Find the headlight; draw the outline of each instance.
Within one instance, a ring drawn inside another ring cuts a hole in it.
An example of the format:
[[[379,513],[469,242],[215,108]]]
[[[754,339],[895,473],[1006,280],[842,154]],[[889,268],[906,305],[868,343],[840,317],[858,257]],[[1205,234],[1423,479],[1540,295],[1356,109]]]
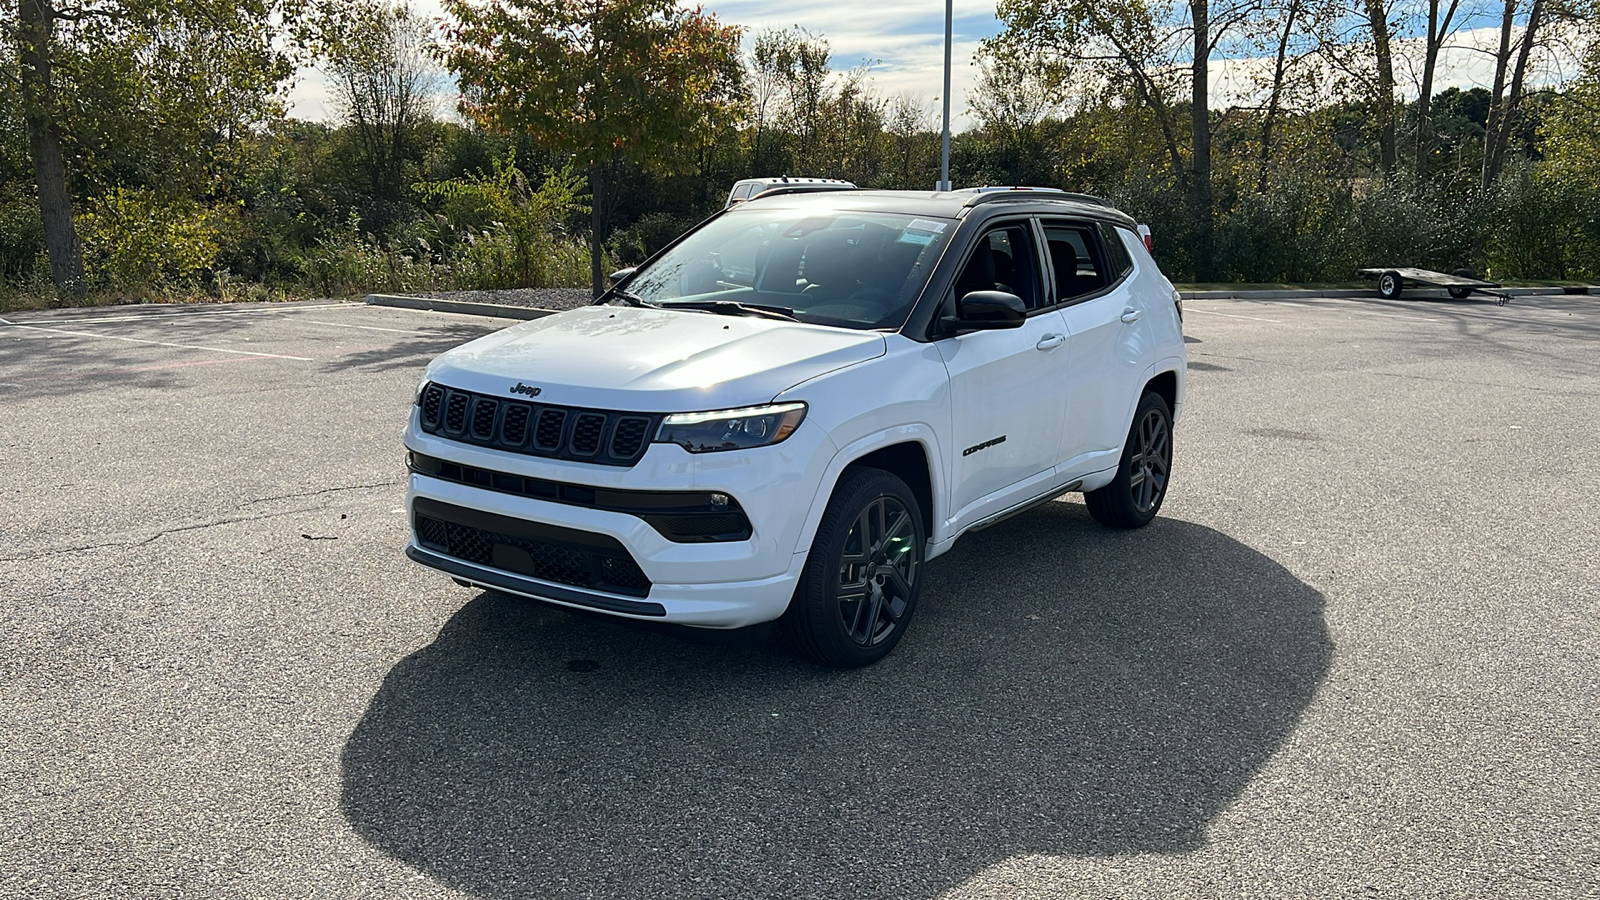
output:
[[[743,449],[780,443],[795,431],[804,418],[807,404],[796,402],[727,410],[666,415],[655,438],[656,442],[675,443],[694,453]]]

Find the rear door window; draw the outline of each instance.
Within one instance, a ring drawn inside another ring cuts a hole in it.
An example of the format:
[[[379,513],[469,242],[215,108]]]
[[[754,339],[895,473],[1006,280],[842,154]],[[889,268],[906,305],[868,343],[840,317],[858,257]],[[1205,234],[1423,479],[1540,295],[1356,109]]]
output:
[[[1093,225],[1086,223],[1047,221],[1044,225],[1050,261],[1053,270],[1056,295],[1055,301],[1059,303],[1070,302],[1101,290],[1111,282]]]

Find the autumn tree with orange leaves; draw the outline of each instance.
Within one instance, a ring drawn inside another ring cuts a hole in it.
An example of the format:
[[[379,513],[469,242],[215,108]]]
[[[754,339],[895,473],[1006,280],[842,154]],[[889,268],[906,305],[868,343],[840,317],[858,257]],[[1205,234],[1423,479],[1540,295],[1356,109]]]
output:
[[[603,285],[602,257],[621,168],[626,162],[659,172],[667,170],[736,116],[744,93],[738,27],[721,25],[712,14],[680,8],[673,0],[444,0],[454,21],[444,59],[460,81],[462,111],[487,127],[527,135],[546,148],[570,154],[587,171],[592,198],[591,259],[592,288],[598,295]]]

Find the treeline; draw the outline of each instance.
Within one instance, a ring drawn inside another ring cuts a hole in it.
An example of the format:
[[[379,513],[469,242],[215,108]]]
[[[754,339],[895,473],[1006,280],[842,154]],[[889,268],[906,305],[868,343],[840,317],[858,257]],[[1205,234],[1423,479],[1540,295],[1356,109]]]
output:
[[[87,0],[23,0],[0,15],[0,292],[16,297],[341,295],[369,291],[597,285],[608,268],[635,262],[720,206],[732,181],[753,175],[794,174],[845,178],[867,187],[930,189],[939,175],[939,133],[933,102],[878,92],[867,69],[837,70],[825,38],[795,28],[752,34],[666,0],[447,0],[444,26],[382,1]],[[1593,12],[1569,0],[1500,0],[1490,88],[1434,91],[1452,36],[1467,24],[1458,0],[1409,9],[1396,0],[1188,0],[1001,0],[1002,34],[984,44],[969,128],[951,142],[955,184],[1045,184],[1102,195],[1154,227],[1161,263],[1177,281],[1346,282],[1361,265],[1392,264],[1473,268],[1502,280],[1600,277],[1600,52],[1584,49]],[[327,126],[286,118],[282,100],[292,71],[313,63],[327,76],[339,122]],[[1249,57],[1227,103],[1214,103],[1213,62]],[[1540,62],[1565,49],[1580,63],[1577,76],[1554,89],[1541,77]]]

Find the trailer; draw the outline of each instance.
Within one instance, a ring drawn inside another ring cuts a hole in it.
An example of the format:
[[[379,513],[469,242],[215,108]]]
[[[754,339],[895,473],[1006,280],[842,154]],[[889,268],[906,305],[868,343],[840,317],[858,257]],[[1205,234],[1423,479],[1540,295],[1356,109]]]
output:
[[[1450,296],[1455,299],[1463,299],[1476,292],[1495,298],[1497,305],[1504,305],[1510,300],[1509,295],[1494,289],[1502,287],[1497,283],[1480,280],[1470,270],[1459,269],[1449,274],[1416,268],[1400,267],[1396,268],[1366,268],[1358,270],[1360,277],[1369,280],[1376,280],[1379,295],[1385,299],[1399,299],[1406,283],[1446,288]]]

